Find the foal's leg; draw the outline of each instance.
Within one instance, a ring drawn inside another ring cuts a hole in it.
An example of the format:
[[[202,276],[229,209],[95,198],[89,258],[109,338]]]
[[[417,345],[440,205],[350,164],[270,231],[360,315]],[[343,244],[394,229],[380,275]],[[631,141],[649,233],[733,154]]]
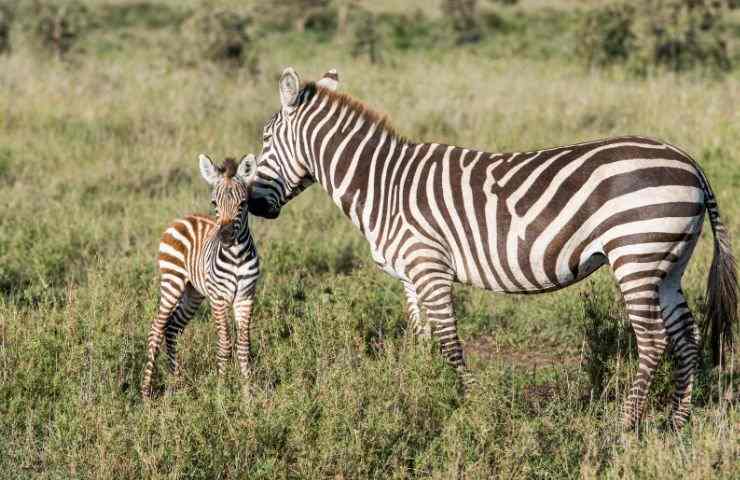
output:
[[[165,339],[170,371],[175,375],[179,375],[179,368],[176,356],[176,350],[178,337],[186,327],[205,298],[190,284],[188,284],[180,301],[171,316],[166,326]]]
[[[211,304],[214,319],[216,324],[218,336],[218,341],[217,362],[219,375],[224,375],[227,366],[227,363],[231,356],[231,351],[232,347],[229,333],[228,316],[229,303],[221,300],[216,300]]]
[[[253,302],[253,296],[239,301],[234,304],[234,311],[238,333],[237,334],[237,357],[241,373],[245,377],[249,377],[251,371],[250,364],[250,350],[251,346],[250,333],[251,317]]]
[[[142,396],[148,399],[151,395],[151,383],[156,365],[155,364],[156,358],[165,334],[165,329],[172,314],[183,295],[185,289],[185,285],[176,281],[166,279],[160,282],[160,300],[157,318],[152,323],[148,339],[147,362],[144,371],[144,378],[142,384]]]

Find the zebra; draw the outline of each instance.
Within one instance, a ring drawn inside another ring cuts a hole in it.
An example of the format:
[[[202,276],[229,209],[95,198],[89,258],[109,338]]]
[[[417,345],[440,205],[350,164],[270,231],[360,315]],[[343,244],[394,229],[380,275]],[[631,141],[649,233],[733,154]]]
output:
[[[410,328],[418,336],[434,335],[447,362],[457,370],[463,392],[473,382],[466,366],[452,305],[452,284],[461,283],[503,293],[538,293],[562,289],[583,279],[608,263],[618,283],[637,342],[639,369],[623,408],[623,427],[631,430],[638,423],[655,368],[668,346],[677,360],[671,420],[678,429],[689,419],[693,382],[701,350],[700,333],[681,289],[681,278],[700,235],[706,210],[714,235],[714,255],[707,287],[708,311],[713,361],[719,364],[724,350],[732,347],[732,324],[737,320],[737,275],[728,231],[720,219],[717,200],[702,170],[687,153],[665,142],[638,136],[625,136],[530,151],[495,153],[436,143],[417,143],[398,135],[385,118],[349,95],[337,92],[338,74],[332,69],[318,81],[303,84],[294,69],[288,67],[279,78],[280,109],[266,122],[249,208],[252,215],[277,218],[283,205],[313,183],[319,183],[368,241],[374,261],[384,271],[403,282]],[[423,309],[426,313],[426,326],[419,320]]]
[[[255,155],[246,155],[237,166],[235,160],[227,157],[222,166],[217,166],[204,154],[199,156],[200,174],[212,188],[211,203],[217,215],[216,220],[204,215],[192,214],[175,221],[166,229],[159,245],[158,265],[160,273],[160,299],[157,317],[152,324],[148,339],[148,359],[144,372],[142,395],[148,399],[152,393],[151,383],[157,352],[165,339],[170,371],[179,374],[176,352],[177,338],[205,298],[209,300],[216,323],[219,340],[217,358],[219,374],[223,374],[231,354],[231,343],[227,318],[229,306],[233,308],[237,329],[236,351],[241,374],[247,378],[250,373],[250,321],[256,285],[260,274],[259,258],[249,229],[247,204],[250,184],[256,171]]]

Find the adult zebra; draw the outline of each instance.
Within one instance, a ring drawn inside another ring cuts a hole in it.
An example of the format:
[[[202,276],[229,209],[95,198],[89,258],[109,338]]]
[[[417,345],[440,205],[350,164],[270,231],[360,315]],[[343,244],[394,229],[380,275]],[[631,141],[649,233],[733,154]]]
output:
[[[655,368],[669,342],[678,360],[672,420],[677,428],[686,422],[690,409],[692,384],[699,353],[699,333],[681,290],[681,278],[699,236],[707,209],[715,238],[715,251],[708,284],[709,318],[714,361],[719,362],[722,346],[732,346],[732,323],[736,320],[737,282],[729,235],[720,219],[716,200],[704,174],[686,153],[665,143],[643,137],[621,137],[527,152],[491,153],[434,143],[416,143],[400,137],[383,118],[347,95],[335,93],[338,77],[332,69],[319,82],[301,85],[297,72],[288,67],[279,80],[281,107],[264,126],[263,147],[249,204],[252,214],[275,219],[284,204],[313,182],[318,182],[367,238],[375,261],[382,269],[402,281],[406,291],[410,321],[417,335],[425,333],[419,322],[420,305],[426,309],[427,319],[447,361],[456,368],[464,383],[468,378],[452,305],[452,284],[456,281],[500,292],[534,293],[560,289],[581,280],[608,262],[619,284],[637,340],[640,367],[624,408],[624,426],[632,429],[639,417]]]

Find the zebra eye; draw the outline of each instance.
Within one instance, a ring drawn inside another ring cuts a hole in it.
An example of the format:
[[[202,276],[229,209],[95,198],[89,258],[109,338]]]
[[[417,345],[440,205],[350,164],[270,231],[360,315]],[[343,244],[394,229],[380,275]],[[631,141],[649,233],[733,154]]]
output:
[[[213,200],[212,199],[211,204],[214,207],[212,208],[217,208],[217,204],[215,200]]]
[[[265,143],[269,141],[271,139],[272,135],[266,135],[264,136],[263,137],[263,143]]]

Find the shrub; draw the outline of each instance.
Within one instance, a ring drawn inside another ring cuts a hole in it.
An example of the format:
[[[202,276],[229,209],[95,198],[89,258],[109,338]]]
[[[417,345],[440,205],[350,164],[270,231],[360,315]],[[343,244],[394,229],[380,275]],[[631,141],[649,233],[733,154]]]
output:
[[[452,27],[456,36],[456,41],[458,44],[473,43],[480,41],[482,37],[481,30],[477,20],[477,0],[443,0],[442,5],[442,9],[445,15],[451,19],[452,23]]]
[[[378,63],[382,62],[381,47],[382,49],[382,39],[379,33],[377,16],[371,12],[363,9],[357,9],[354,13],[354,24],[352,44],[352,51],[353,55],[367,55],[371,63]]]
[[[11,49],[11,40],[10,36],[12,23],[14,18],[14,12],[12,7],[7,3],[0,3],[0,54],[5,53],[9,53]]]
[[[655,2],[646,2],[640,15],[635,17],[634,27],[636,39],[635,54],[630,59],[632,67],[638,71],[643,72],[652,65],[665,67],[673,71],[683,71],[698,67],[707,67],[718,70],[730,70],[730,61],[726,28],[722,21],[722,14],[725,9],[721,2],[714,0],[664,0]]]
[[[585,15],[579,29],[580,42],[577,49],[578,53],[591,65],[603,65],[626,60],[633,48],[634,36],[632,29],[635,11],[632,5],[628,3],[615,3],[592,11]]]
[[[581,40],[577,52],[591,65],[605,65],[624,62],[634,73],[643,74],[656,67],[678,72],[700,67],[724,71],[729,70],[731,66],[729,51],[729,35],[723,21],[723,13],[727,8],[726,4],[717,0],[661,0],[637,3],[633,0],[596,9],[586,14],[577,34]]]
[[[333,31],[337,24],[337,13],[331,0],[282,0],[278,2],[260,2],[255,8],[255,12],[260,18],[260,23],[265,25],[269,28],[279,30],[290,30],[301,32],[308,30],[318,30]]]
[[[208,9],[194,13],[182,26],[182,31],[185,42],[184,54],[188,63],[197,63],[200,59],[233,67],[247,66],[253,73],[257,74],[257,57],[247,32],[247,28],[251,21],[249,16],[242,12],[223,9],[212,10]]]
[[[35,2],[31,8],[31,13],[37,21],[33,28],[40,46],[52,52],[57,58],[61,58],[71,51],[74,46],[92,27],[92,16],[86,5],[78,1],[72,0],[64,2]]]

